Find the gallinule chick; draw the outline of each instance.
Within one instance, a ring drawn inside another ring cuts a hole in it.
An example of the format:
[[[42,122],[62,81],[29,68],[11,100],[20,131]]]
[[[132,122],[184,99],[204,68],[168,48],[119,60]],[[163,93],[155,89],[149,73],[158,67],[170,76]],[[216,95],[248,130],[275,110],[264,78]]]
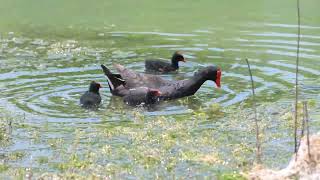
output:
[[[140,87],[132,89],[129,90],[127,95],[125,95],[123,99],[125,103],[131,106],[140,106],[138,105],[146,106],[154,104],[159,101],[159,97],[161,94],[162,93],[158,90],[145,87]]]
[[[80,103],[83,107],[88,108],[97,107],[101,102],[101,97],[99,93],[99,89],[102,87],[101,84],[94,81],[93,81],[90,83],[89,90],[84,93],[81,97],[80,99]]]
[[[145,61],[145,65],[146,71],[151,72],[157,72],[166,73],[176,71],[178,68],[179,70],[179,61],[181,61],[186,62],[184,57],[181,53],[181,52],[178,51],[174,53],[171,59],[171,63],[166,61],[160,60],[147,60]]]
[[[175,99],[195,94],[205,81],[209,80],[214,81],[220,89],[221,83],[221,79],[222,73],[221,69],[215,66],[209,66],[199,69],[194,75],[194,76],[186,80],[173,81],[163,79],[159,76],[138,73],[132,70],[128,69],[121,65],[115,64],[114,66],[120,74],[113,74],[108,68],[103,65],[101,65],[104,72],[108,79],[108,83],[112,94],[118,96],[124,96],[129,89],[140,87],[146,87],[150,88],[157,89],[162,93],[160,99],[163,100]]]

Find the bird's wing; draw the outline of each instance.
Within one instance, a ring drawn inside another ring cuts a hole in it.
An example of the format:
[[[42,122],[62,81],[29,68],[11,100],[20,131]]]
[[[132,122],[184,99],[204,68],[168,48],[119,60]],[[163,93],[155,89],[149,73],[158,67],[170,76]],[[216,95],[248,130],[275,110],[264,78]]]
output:
[[[158,76],[153,75],[149,75],[138,73],[123,66],[119,64],[114,64],[115,69],[119,72],[121,76],[125,81],[125,86],[128,88],[141,87],[158,88],[170,82]]]

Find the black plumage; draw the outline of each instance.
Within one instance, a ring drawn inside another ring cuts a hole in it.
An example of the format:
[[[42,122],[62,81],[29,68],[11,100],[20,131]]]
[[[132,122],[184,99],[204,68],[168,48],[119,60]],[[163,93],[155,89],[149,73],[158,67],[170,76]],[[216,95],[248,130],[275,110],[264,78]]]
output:
[[[202,68],[197,72],[190,78],[186,80],[172,81],[163,79],[160,76],[145,74],[138,73],[132,70],[128,69],[121,65],[115,64],[114,66],[120,74],[113,74],[108,68],[101,64],[101,66],[105,74],[108,78],[109,87],[112,94],[118,96],[124,96],[128,94],[128,90],[134,88],[142,87],[146,87],[150,88],[157,89],[162,93],[160,99],[164,100],[169,99],[174,99],[192,95],[195,94],[205,81],[210,80],[215,82],[218,87],[220,87],[221,77],[221,69],[215,66],[209,66]],[[111,81],[116,78],[115,82]]]
[[[97,107],[101,102],[101,97],[99,91],[100,88],[102,87],[101,84],[94,81],[93,81],[90,83],[89,90],[84,93],[81,97],[80,99],[80,103],[83,107],[88,108]]]
[[[178,51],[172,55],[171,62],[166,61],[162,60],[146,60],[145,63],[145,68],[147,72],[157,72],[166,73],[175,71],[179,69],[179,61],[181,61],[185,62],[185,59],[183,55]]]
[[[158,102],[159,101],[159,97],[161,94],[162,93],[158,90],[145,87],[137,87],[139,88],[129,89],[128,94],[123,97],[123,101],[127,104],[131,106],[146,106],[154,104]]]

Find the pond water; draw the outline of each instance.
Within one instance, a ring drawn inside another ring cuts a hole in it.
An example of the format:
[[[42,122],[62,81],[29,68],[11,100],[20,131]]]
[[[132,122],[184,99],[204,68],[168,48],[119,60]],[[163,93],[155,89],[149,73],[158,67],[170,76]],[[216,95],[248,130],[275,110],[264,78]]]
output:
[[[294,100],[294,92],[297,28],[295,2],[284,0],[280,2],[275,0],[261,1],[248,0],[244,2],[234,1],[203,0],[198,2],[187,0],[181,2],[140,0],[136,1],[123,0],[113,1],[37,1],[1,0],[0,13],[0,110],[12,118],[13,128],[10,143],[0,149],[3,162],[13,168],[31,168],[40,174],[44,172],[64,172],[70,170],[69,165],[75,162],[83,163],[84,175],[92,174],[111,175],[122,178],[141,178],[177,176],[175,177],[203,177],[242,169],[253,162],[254,135],[251,126],[253,120],[242,114],[250,113],[250,79],[245,59],[249,59],[254,74],[259,112],[266,120],[265,164],[275,167],[284,167],[288,161],[293,143],[287,122],[279,120],[282,114],[292,107]],[[201,67],[213,64],[220,66],[223,72],[222,89],[216,89],[214,82],[206,82],[194,96],[162,103],[152,109],[131,108],[124,105],[121,98],[112,96],[107,88],[100,89],[104,101],[98,111],[91,111],[80,108],[79,99],[82,93],[86,91],[91,80],[95,80],[107,87],[106,79],[100,68],[100,63],[112,68],[112,63],[119,63],[138,72],[144,72],[144,59],[157,58],[169,59],[175,50],[183,51],[187,59],[187,63],[182,63],[178,73],[162,76],[168,79],[185,79],[193,76],[194,72]],[[316,0],[301,2],[302,15],[300,61],[300,98],[320,102],[320,16],[318,9],[320,2]],[[319,104],[312,109],[311,116],[314,132],[319,128]],[[216,103],[220,104],[223,117],[210,115],[206,109]],[[10,158],[15,151],[23,157],[16,159]]]

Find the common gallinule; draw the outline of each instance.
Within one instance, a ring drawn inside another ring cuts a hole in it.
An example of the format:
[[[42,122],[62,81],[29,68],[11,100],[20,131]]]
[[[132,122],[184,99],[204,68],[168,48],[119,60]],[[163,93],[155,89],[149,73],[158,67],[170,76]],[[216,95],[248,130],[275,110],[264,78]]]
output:
[[[202,68],[195,73],[194,76],[186,80],[172,81],[163,79],[159,76],[138,73],[132,70],[128,69],[121,65],[115,64],[114,66],[120,74],[113,74],[108,68],[103,65],[101,65],[105,75],[107,76],[110,90],[113,95],[122,96],[126,95],[126,91],[133,88],[142,87],[146,87],[150,88],[157,89],[162,93],[160,99],[165,100],[170,99],[174,99],[192,95],[196,93],[197,91],[205,81],[210,80],[214,81],[219,88],[221,86],[221,78],[222,74],[221,69],[215,66],[209,66]]]
[[[160,60],[146,60],[145,63],[145,67],[147,72],[157,72],[166,73],[176,71],[178,68],[179,70],[179,61],[181,61],[185,62],[185,58],[184,57],[181,53],[181,52],[178,51],[173,54],[171,59],[171,63],[166,61]]]
[[[127,94],[128,95],[125,95],[123,99],[125,103],[131,106],[135,106],[142,105],[142,106],[155,104],[158,100],[159,102],[159,97],[161,94],[162,93],[158,90],[145,87],[137,87],[139,88],[130,89]]]
[[[93,81],[90,83],[89,90],[84,93],[81,97],[80,99],[80,103],[83,107],[88,108],[97,107],[101,102],[101,97],[99,93],[99,89],[102,87],[101,84],[94,81]]]

